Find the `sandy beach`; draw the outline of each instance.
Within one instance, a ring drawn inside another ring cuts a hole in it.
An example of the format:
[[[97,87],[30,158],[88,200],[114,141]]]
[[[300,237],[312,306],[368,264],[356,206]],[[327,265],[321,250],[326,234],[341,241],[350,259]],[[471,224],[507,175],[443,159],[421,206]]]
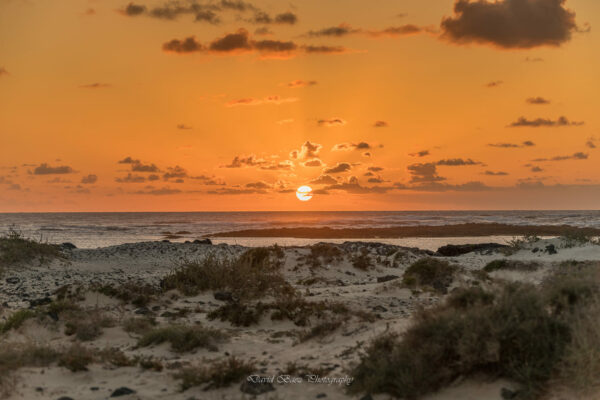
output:
[[[492,288],[507,282],[525,282],[538,286],[549,276],[566,265],[596,263],[600,258],[600,246],[592,243],[574,243],[557,238],[520,243],[512,247],[479,245],[474,251],[448,256],[434,252],[375,243],[353,242],[267,249],[268,258],[278,265],[278,274],[300,296],[295,300],[320,305],[304,315],[292,314],[277,317],[267,311],[253,319],[215,318],[225,306],[240,303],[235,290],[190,290],[170,287],[166,277],[193,261],[210,259],[223,260],[256,255],[257,250],[238,246],[189,243],[148,242],[93,249],[61,249],[61,258],[6,267],[0,282],[0,322],[5,323],[1,339],[2,351],[41,346],[61,351],[75,347],[78,353],[90,352],[89,359],[79,368],[70,368],[66,361],[21,366],[17,371],[3,371],[2,394],[7,399],[104,399],[114,396],[135,399],[240,399],[257,397],[267,399],[388,399],[389,394],[349,393],[355,377],[351,374],[369,343],[383,333],[395,332],[401,334],[412,325],[414,313],[437,306],[458,289],[474,287]],[[502,378],[467,376],[423,398],[431,400],[504,399],[507,391],[518,390],[518,383]],[[167,339],[143,342],[148,330],[174,326],[214,330],[214,343],[185,346],[181,349]],[[406,278],[407,269],[418,261],[433,259],[455,268],[451,278],[431,288],[410,286]],[[233,361],[248,365],[239,375],[221,384],[209,379],[202,383],[185,385],[182,374],[190,368],[208,368]],[[533,266],[529,268],[506,268],[484,273],[482,269],[495,260]],[[258,309],[269,302],[271,294],[263,293],[248,301],[248,307]],[[7,320],[25,309],[28,317],[6,329]],[[78,323],[94,325],[93,334],[78,331]],[[472,249],[456,246],[441,253],[461,253]]]

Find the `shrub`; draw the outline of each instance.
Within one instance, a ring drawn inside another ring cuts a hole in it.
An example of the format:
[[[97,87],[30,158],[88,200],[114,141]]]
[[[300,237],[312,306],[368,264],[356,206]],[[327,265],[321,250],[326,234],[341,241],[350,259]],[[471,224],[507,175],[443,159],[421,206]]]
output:
[[[30,263],[38,259],[40,265],[55,258],[62,258],[63,256],[58,245],[50,244],[26,238],[22,234],[11,227],[5,236],[0,237],[0,268],[18,264]]]
[[[490,261],[483,269],[484,271],[489,273],[500,270],[525,271],[534,271],[539,269],[540,265],[535,262],[524,262],[513,260],[501,259]]]
[[[300,342],[304,342],[310,340],[314,338],[322,338],[333,333],[335,331],[342,325],[343,321],[340,319],[334,319],[330,320],[327,320],[319,323],[307,331],[302,333],[299,338]]]
[[[105,285],[94,287],[92,289],[109,297],[113,297],[127,303],[131,303],[138,307],[142,307],[146,306],[157,297],[161,293],[160,289],[152,285],[146,283],[133,281],[129,281],[117,287],[109,285]]]
[[[554,372],[570,341],[569,325],[549,311],[542,294],[531,285],[507,285],[493,302],[481,293],[475,292],[458,296],[446,304],[432,309],[423,311],[415,317],[415,323],[402,335],[388,333],[374,340],[363,355],[360,363],[352,373],[356,380],[351,390],[375,393],[386,393],[403,398],[414,398],[439,389],[459,377],[481,372],[506,377],[524,385],[523,395],[531,395],[542,389]],[[468,308],[462,307],[469,302],[474,303]]]
[[[36,313],[34,311],[23,309],[14,313],[10,316],[8,318],[5,323],[0,323],[0,333],[5,333],[12,329],[17,329],[27,320],[35,317]]]
[[[258,298],[270,295],[275,296],[285,293],[290,293],[295,290],[288,284],[280,273],[280,260],[272,255],[277,252],[271,248],[254,248],[243,253],[237,260],[225,259],[220,260],[214,256],[209,256],[202,260],[185,263],[162,280],[161,287],[166,290],[178,289],[185,295],[196,295],[202,291],[227,289],[233,292],[236,298],[241,300]]]
[[[131,318],[124,321],[122,325],[124,330],[129,333],[139,334],[143,334],[153,329],[157,325],[155,320],[150,318]]]
[[[138,346],[142,347],[169,342],[173,351],[178,352],[184,352],[193,350],[197,348],[205,348],[213,351],[217,351],[217,344],[225,340],[226,336],[223,332],[215,329],[198,326],[190,326],[174,325],[172,326],[162,327],[151,330],[142,336],[138,341]]]
[[[40,346],[29,344],[2,343],[0,346],[0,398],[8,397],[11,387],[9,377],[18,369],[24,367],[44,367],[49,365],[56,361],[59,355],[57,351],[45,346]]]
[[[310,246],[310,253],[304,258],[307,263],[313,268],[317,268],[322,266],[321,260],[327,264],[340,262],[343,258],[343,254],[341,250],[336,246],[332,244],[326,243],[318,243]]]
[[[228,303],[210,312],[206,317],[210,320],[218,319],[222,321],[228,321],[235,326],[242,326],[247,327],[254,324],[257,324],[268,307],[259,302],[253,305],[237,302]]]
[[[360,253],[358,255],[354,255],[351,260],[353,267],[364,271],[368,270],[372,265],[372,261],[369,255],[368,249],[364,248],[362,248]]]
[[[58,365],[64,367],[73,372],[83,371],[87,371],[87,366],[94,361],[94,355],[92,351],[83,346],[79,344],[75,344],[60,354],[58,361]]]
[[[244,361],[235,357],[231,357],[221,361],[213,362],[212,364],[206,363],[202,366],[186,368],[176,375],[176,379],[181,379],[181,388],[183,391],[195,386],[206,385],[203,390],[207,390],[225,387],[238,382],[254,372],[257,369],[253,363]]]
[[[91,310],[89,311],[80,311],[68,314],[65,318],[65,334],[69,336],[74,335],[79,341],[91,341],[99,337],[103,332],[103,328],[113,327],[115,323],[113,319],[103,314],[97,310]]]
[[[454,274],[458,268],[445,261],[439,260],[435,258],[428,257],[419,260],[410,265],[404,273],[403,278],[403,283],[410,287],[423,286],[429,286],[441,293],[446,293],[448,288],[452,282]]]

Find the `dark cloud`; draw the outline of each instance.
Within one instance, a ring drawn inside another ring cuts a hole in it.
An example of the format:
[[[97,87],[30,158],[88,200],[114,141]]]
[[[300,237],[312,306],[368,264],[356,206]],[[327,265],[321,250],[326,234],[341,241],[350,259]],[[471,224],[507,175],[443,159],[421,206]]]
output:
[[[237,32],[226,35],[211,42],[208,47],[211,51],[218,52],[227,52],[249,50],[253,47],[249,41],[249,35],[247,30],[240,28]]]
[[[259,167],[261,168],[259,169],[276,171],[279,170],[291,170],[294,166],[294,165],[291,161],[285,160],[286,161],[268,163]]]
[[[316,158],[314,159],[312,159],[305,162],[302,164],[306,167],[319,167],[323,165],[322,161],[320,159]]]
[[[272,185],[270,185],[262,181],[258,181],[260,182],[255,182],[246,184],[245,187],[255,189],[263,190],[272,188]]]
[[[322,145],[308,141],[307,141],[302,145],[300,150],[295,150],[291,151],[289,155],[293,159],[304,160],[312,158],[317,158],[318,154],[322,147]]]
[[[543,169],[538,166],[532,166],[530,170],[535,173],[539,172],[543,172]]]
[[[516,148],[531,147],[535,146],[535,143],[531,141],[525,141],[520,144],[510,143],[501,143],[489,144],[487,145],[491,147],[502,148]]]
[[[252,41],[253,48],[260,52],[273,53],[288,53],[296,50],[298,46],[294,42],[290,41],[268,40],[262,40],[258,41]]]
[[[550,158],[540,158],[532,160],[532,161],[537,162],[556,161],[575,160],[584,160],[588,159],[589,155],[586,153],[581,152],[577,152],[573,154],[568,156],[557,156]]]
[[[93,174],[89,174],[89,175],[82,177],[81,182],[83,184],[92,184],[96,183],[98,179],[97,175]]]
[[[506,172],[500,171],[494,172],[496,171],[488,171],[490,170],[484,172],[484,174],[488,176],[503,176],[510,175]]]
[[[231,187],[229,188],[221,188],[214,190],[208,191],[207,194],[220,195],[234,195],[255,194],[265,194],[268,192],[262,189],[248,188],[243,188]]]
[[[167,180],[175,178],[184,178],[188,177],[188,174],[186,170],[178,165],[174,166],[176,167],[168,167],[166,172],[163,175],[163,180]]]
[[[142,183],[146,181],[146,179],[144,176],[136,175],[129,173],[128,174],[128,175],[124,177],[119,177],[115,179],[116,182],[123,183]]]
[[[436,162],[436,165],[441,166],[462,166],[479,165],[483,163],[476,161],[475,161],[471,159],[453,158],[455,159],[448,159],[440,160]]]
[[[322,190],[326,193],[329,191],[334,190],[344,191],[348,193],[355,194],[384,193],[394,188],[390,187],[373,186],[371,187],[362,186],[357,178],[351,175],[346,182],[342,182],[330,185],[323,188]]]
[[[131,157],[129,156],[117,162],[120,164],[131,164],[140,163],[140,160],[134,159]]]
[[[415,163],[417,164],[412,164],[407,167],[408,170],[411,175],[410,183],[428,183],[442,181],[446,180],[446,178],[442,177],[437,174],[437,169],[435,163]]]
[[[106,83],[93,83],[89,84],[81,85],[78,87],[82,88],[89,89],[96,89],[107,88],[111,87],[111,85]]]
[[[322,175],[317,178],[313,180],[312,179],[309,183],[317,185],[330,185],[337,184],[338,182],[335,178],[329,175]]]
[[[178,124],[177,127],[177,129],[182,130],[189,130],[193,129],[192,127],[185,124]]]
[[[0,76],[7,75],[9,74],[7,70],[3,67],[0,67]]]
[[[147,11],[146,6],[132,3],[129,3],[125,8],[123,11],[124,14],[128,16],[137,16],[143,14]]]
[[[425,32],[434,32],[430,29],[426,29],[412,24],[407,24],[405,25],[390,27],[377,31],[366,31],[367,35],[374,37],[382,37],[386,36],[389,37],[393,37],[413,35]]]
[[[368,171],[375,172],[380,172],[384,170],[384,168],[380,167],[368,167]]]
[[[184,53],[200,52],[205,50],[204,46],[198,42],[196,40],[194,36],[189,37],[182,40],[176,39],[172,40],[163,44],[162,49],[167,52]]]
[[[503,84],[505,82],[501,81],[494,81],[487,83],[485,86],[489,88],[492,88],[497,87]]]
[[[352,166],[348,163],[342,162],[344,163],[339,163],[335,166],[334,167],[326,168],[324,171],[325,174],[334,174],[346,172],[350,170],[351,170]]]
[[[372,148],[372,147],[369,143],[365,142],[360,142],[356,143],[345,143],[337,144],[333,146],[332,151],[342,151],[359,150],[357,151],[364,150],[368,150]]]
[[[264,159],[260,159],[253,155],[249,155],[251,156],[243,157],[237,156],[233,159],[231,163],[221,167],[226,168],[233,168],[252,167],[259,166],[263,165],[267,163]]]
[[[548,100],[544,98],[540,97],[531,97],[526,99],[526,103],[534,105],[544,105],[552,103]]]
[[[584,125],[584,122],[580,122],[570,121],[567,117],[561,116],[556,120],[540,118],[530,120],[524,117],[521,117],[516,121],[510,124],[509,127],[555,127],[576,126],[580,126]]]
[[[304,45],[302,47],[305,52],[311,54],[340,54],[348,52],[349,50],[342,46],[338,46],[316,45]]]
[[[428,150],[425,150],[417,152],[413,153],[408,154],[413,157],[424,157],[430,155],[430,152]]]
[[[256,98],[245,98],[233,100],[224,104],[228,107],[243,106],[254,106],[266,104],[274,104],[278,105],[286,103],[294,102],[299,100],[298,98],[294,97],[283,98],[276,95],[271,95],[273,96],[268,96],[262,99]]]
[[[294,80],[296,81],[289,82],[286,86],[289,88],[298,88],[312,86],[317,85],[317,81],[311,80],[312,81],[298,80]]]
[[[591,149],[595,149],[597,147],[595,143],[596,142],[596,138],[594,137],[590,137],[586,142],[586,147],[590,148]]]
[[[298,18],[294,13],[290,12],[286,12],[276,15],[275,19],[275,23],[280,24],[288,24],[292,25],[297,23],[298,19]]]
[[[341,37],[356,33],[359,33],[363,30],[356,28],[354,28],[347,24],[342,24],[332,27],[324,28],[316,31],[312,30],[307,33],[306,36],[311,37],[322,37],[326,36],[331,37]]]
[[[474,192],[490,190],[493,189],[479,181],[472,181],[461,184],[451,184],[435,182],[429,182],[411,186],[404,186],[401,184],[397,185],[397,188],[401,190],[415,190],[429,192],[463,191],[470,192]]]
[[[159,176],[155,174],[152,174],[148,176],[148,181],[156,181],[160,179],[160,177]]]
[[[195,17],[195,21],[200,22],[207,22],[214,25],[218,24],[222,21],[221,20],[217,14],[213,11],[211,10],[201,10],[196,13]]]
[[[178,189],[173,189],[167,186],[166,187],[160,188],[159,189],[151,188],[148,189],[135,192],[135,194],[146,195],[154,195],[158,196],[167,195],[171,195],[181,193],[182,191]]]
[[[249,22],[259,24],[283,24],[294,25],[298,21],[298,17],[293,12],[287,12],[278,14],[273,18],[267,13],[263,11],[257,11],[252,18],[247,21]]]
[[[344,120],[340,118],[332,118],[328,119],[322,119],[317,121],[317,125],[324,127],[337,127],[345,125],[347,122]]]
[[[374,127],[379,128],[384,128],[389,127],[389,125],[386,121],[378,120],[373,125]]]
[[[482,0],[474,2],[467,0],[456,0],[454,7],[454,16],[443,18],[441,25],[443,32],[442,37],[452,42],[459,44],[477,43],[488,44],[502,48],[531,48],[541,46],[558,46],[570,40],[572,32],[577,30],[575,19],[575,13],[564,8],[565,0],[504,0],[492,1]]]
[[[267,27],[259,27],[261,28],[257,28],[254,32],[255,35],[262,35],[260,36],[272,35],[275,33],[272,31]]]
[[[67,174],[75,172],[73,168],[69,166],[51,166],[46,163],[42,163],[33,170],[33,175],[40,175],[63,174]]]

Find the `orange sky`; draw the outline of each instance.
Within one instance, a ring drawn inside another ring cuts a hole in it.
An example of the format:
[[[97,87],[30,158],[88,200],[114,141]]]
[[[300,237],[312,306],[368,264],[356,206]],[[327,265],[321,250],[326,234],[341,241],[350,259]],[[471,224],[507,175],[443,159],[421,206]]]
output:
[[[184,1],[48,0],[2,0],[0,10],[0,212],[37,211],[399,210],[422,209],[597,209],[600,202],[600,120],[597,97],[600,86],[600,40],[594,28],[600,25],[600,2],[593,0],[503,0],[477,3],[466,0],[344,0],[302,0],[293,2],[222,0]],[[306,183],[316,189],[314,198],[305,203],[296,200],[295,189]]]

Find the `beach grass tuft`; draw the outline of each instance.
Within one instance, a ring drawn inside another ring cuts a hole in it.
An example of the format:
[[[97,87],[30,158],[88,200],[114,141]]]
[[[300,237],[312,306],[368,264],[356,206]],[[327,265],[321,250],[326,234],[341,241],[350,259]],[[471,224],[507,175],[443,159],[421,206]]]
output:
[[[60,250],[60,246],[39,241],[27,238],[13,227],[11,227],[6,234],[0,237],[0,274],[4,268],[20,264],[30,263],[36,261],[41,265],[53,259],[64,257]]]
[[[190,388],[203,385],[205,390],[215,389],[230,386],[231,384],[239,382],[254,372],[257,369],[254,363],[245,361],[235,357],[230,357],[225,360],[207,363],[201,366],[183,368],[175,377],[181,381],[181,389],[184,391]]]
[[[403,283],[410,287],[431,287],[437,292],[442,293],[446,293],[448,288],[452,282],[454,275],[457,271],[458,267],[449,263],[445,260],[441,260],[431,257],[426,257],[415,262],[408,267],[404,273],[403,278]]]
[[[172,350],[179,353],[190,351],[200,348],[204,348],[213,351],[218,349],[217,344],[222,342],[228,337],[225,333],[219,330],[200,326],[171,325],[162,327],[155,328],[145,333],[138,341],[138,347],[148,347],[146,346],[161,344],[166,342],[170,343]]]

